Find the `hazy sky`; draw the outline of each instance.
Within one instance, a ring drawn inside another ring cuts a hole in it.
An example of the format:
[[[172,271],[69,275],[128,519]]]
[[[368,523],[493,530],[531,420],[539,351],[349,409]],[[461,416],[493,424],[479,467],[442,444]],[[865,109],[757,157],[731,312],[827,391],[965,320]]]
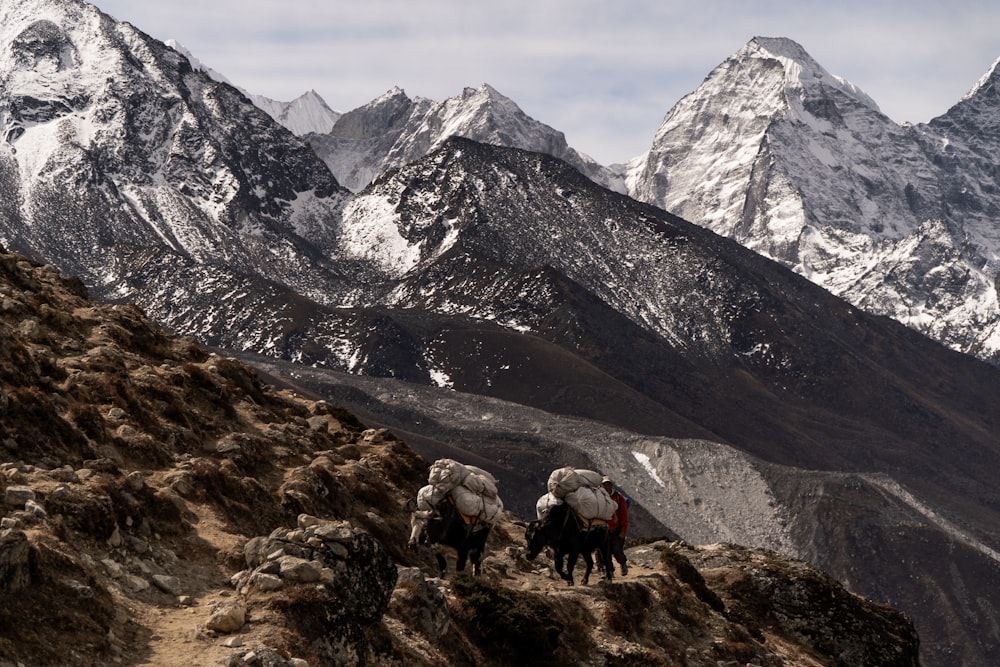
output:
[[[347,111],[367,103],[397,84],[410,95],[440,100],[459,94],[464,87],[488,83],[515,102],[530,116],[564,132],[571,146],[606,164],[626,160],[646,151],[666,112],[716,66],[755,36],[788,37],[800,43],[825,69],[861,87],[896,121],[924,122],[944,112],[964,95],[1000,56],[1000,4],[994,0],[812,1],[533,0],[96,0],[97,7],[161,40],[175,39],[207,65],[248,91],[286,102],[313,88],[337,111]]]

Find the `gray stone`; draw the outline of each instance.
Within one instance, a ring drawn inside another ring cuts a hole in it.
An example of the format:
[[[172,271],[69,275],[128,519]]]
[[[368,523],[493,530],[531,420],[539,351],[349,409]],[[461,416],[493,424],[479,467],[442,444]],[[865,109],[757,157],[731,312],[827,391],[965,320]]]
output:
[[[308,583],[320,581],[321,575],[322,565],[314,561],[310,561],[292,556],[286,556],[279,560],[280,568],[280,575],[282,579],[302,583]]]
[[[136,575],[126,574],[123,579],[125,587],[130,591],[136,593],[145,591],[150,588],[150,583],[145,579]]]
[[[255,588],[262,591],[273,591],[282,588],[284,584],[281,578],[273,574],[269,574],[261,572],[256,572],[250,577],[249,584]]]
[[[268,550],[270,546],[266,537],[258,536],[249,540],[244,546],[243,552],[245,561],[248,567],[255,568],[267,561]]]
[[[334,523],[330,522],[315,526],[312,530],[312,534],[316,537],[325,541],[339,542],[344,544],[352,542],[355,536],[355,532],[349,523],[345,522],[340,522]]]
[[[6,505],[17,507],[24,507],[27,501],[34,501],[36,496],[34,491],[28,486],[13,485],[6,488],[4,495],[4,501]]]
[[[181,582],[176,576],[162,575],[152,575],[153,584],[162,591],[171,595],[178,596],[182,593],[182,587]]]
[[[41,504],[34,500],[27,500],[25,503],[24,508],[27,513],[35,517],[43,517],[47,515],[47,512]]]
[[[325,543],[327,551],[331,553],[334,556],[341,559],[346,559],[350,556],[348,549],[342,544],[335,542],[329,542]]]
[[[145,482],[143,472],[135,471],[128,474],[125,481],[129,489],[133,492],[138,493],[143,489]]]
[[[19,530],[5,530],[0,536],[0,590],[11,592],[23,589],[30,585],[31,581],[30,563],[31,547],[26,534]]]
[[[205,626],[207,630],[223,633],[230,633],[235,632],[241,629],[246,621],[246,609],[244,605],[237,601],[224,601],[213,605],[210,616]]]

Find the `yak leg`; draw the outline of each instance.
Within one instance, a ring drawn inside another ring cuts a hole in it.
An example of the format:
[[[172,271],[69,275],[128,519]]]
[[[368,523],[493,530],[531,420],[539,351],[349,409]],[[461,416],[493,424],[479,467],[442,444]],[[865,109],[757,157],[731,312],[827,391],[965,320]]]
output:
[[[460,571],[464,571],[468,559],[469,551],[467,548],[461,548],[457,550],[457,555],[456,570]]]
[[[570,586],[574,585],[573,573],[579,553],[577,550],[570,550],[567,556],[567,572],[565,577],[564,577]]]
[[[585,565],[585,573],[581,582],[585,585],[589,584],[589,578],[593,569],[594,562],[591,553],[588,549],[585,549],[582,554]]]
[[[566,572],[564,568],[564,561],[566,556],[560,548],[553,547],[553,558],[556,571],[562,579],[571,582],[571,578]]]
[[[612,581],[614,569],[609,541],[605,540],[597,549],[598,557],[604,564],[604,577],[606,581]]]
[[[443,554],[439,551],[436,551],[435,554],[436,559],[439,569],[441,578],[445,578],[447,571],[447,561]]]

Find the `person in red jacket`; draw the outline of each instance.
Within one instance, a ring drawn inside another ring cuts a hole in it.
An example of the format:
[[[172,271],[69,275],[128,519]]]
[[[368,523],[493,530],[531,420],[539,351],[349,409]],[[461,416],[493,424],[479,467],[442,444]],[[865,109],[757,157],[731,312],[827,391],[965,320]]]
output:
[[[612,481],[608,476],[602,478],[602,486],[617,504],[617,509],[608,524],[609,538],[611,545],[611,553],[614,559],[619,563],[622,575],[627,575],[628,571],[627,560],[624,550],[625,541],[627,534],[629,521],[628,512],[629,511],[627,497],[614,487]]]

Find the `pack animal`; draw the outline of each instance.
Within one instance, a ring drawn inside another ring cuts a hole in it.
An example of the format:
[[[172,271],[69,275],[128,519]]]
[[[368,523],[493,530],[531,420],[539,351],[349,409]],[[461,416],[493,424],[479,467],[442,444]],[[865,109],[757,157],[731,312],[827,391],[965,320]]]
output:
[[[556,571],[570,585],[574,585],[573,573],[578,557],[582,555],[586,569],[582,580],[584,584],[588,584],[594,563],[592,553],[596,551],[599,559],[604,567],[604,578],[609,582],[612,578],[611,558],[606,523],[598,521],[585,521],[568,504],[561,504],[552,508],[544,519],[531,521],[527,527],[525,535],[527,543],[527,559],[534,560],[546,545],[553,548]],[[567,559],[565,572],[563,566],[563,558]]]
[[[464,517],[449,498],[444,498],[433,510],[416,510],[411,513],[411,533],[408,544],[409,548],[416,548],[418,544],[443,545],[454,548],[457,553],[456,570],[464,572],[467,561],[471,561],[474,575],[481,574],[481,561],[485,546],[491,527],[490,523]],[[442,578],[447,574],[447,561],[439,550],[435,554]]]

